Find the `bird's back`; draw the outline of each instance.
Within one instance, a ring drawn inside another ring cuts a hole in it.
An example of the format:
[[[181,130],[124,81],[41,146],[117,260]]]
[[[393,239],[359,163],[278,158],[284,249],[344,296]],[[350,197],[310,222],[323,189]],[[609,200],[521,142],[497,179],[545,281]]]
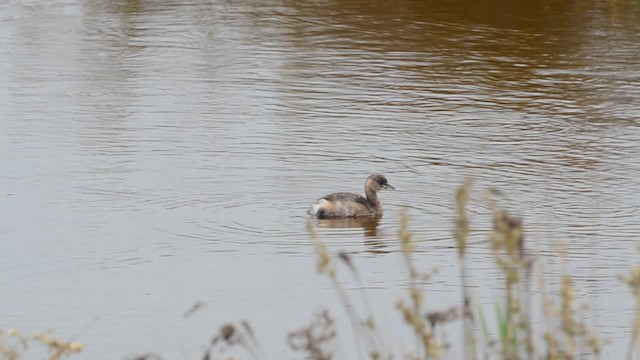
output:
[[[330,194],[323,197],[313,204],[309,212],[311,214],[321,218],[344,217],[349,217],[370,216],[375,215],[378,210],[375,204],[370,203],[365,197],[357,194],[344,192]]]

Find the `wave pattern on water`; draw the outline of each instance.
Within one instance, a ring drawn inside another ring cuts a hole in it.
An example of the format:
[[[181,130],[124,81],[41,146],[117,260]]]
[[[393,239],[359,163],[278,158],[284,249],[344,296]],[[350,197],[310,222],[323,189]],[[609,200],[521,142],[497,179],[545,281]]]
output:
[[[294,3],[277,1],[149,2],[92,1],[6,2],[0,15],[0,153],[2,194],[7,214],[0,222],[0,229],[11,242],[0,256],[1,283],[13,292],[11,311],[24,317],[27,325],[54,326],[76,315],[74,305],[82,298],[83,317],[98,312],[115,320],[136,312],[152,323],[158,315],[174,326],[176,309],[200,296],[215,298],[217,309],[264,308],[265,302],[281,304],[305,291],[312,303],[328,285],[313,277],[313,242],[305,229],[309,202],[334,190],[362,193],[364,180],[371,172],[384,172],[397,191],[380,193],[386,215],[378,222],[311,222],[331,251],[344,250],[374,276],[371,290],[406,287],[405,271],[398,263],[397,212],[406,205],[419,246],[417,260],[443,270],[431,287],[445,302],[456,301],[458,277],[451,235],[454,187],[467,175],[478,179],[470,211],[474,230],[470,237],[471,268],[492,280],[496,275],[486,242],[489,216],[481,189],[498,189],[500,204],[524,217],[530,248],[540,248],[542,258],[555,265],[558,244],[565,244],[575,278],[600,297],[618,293],[621,287],[602,285],[635,262],[640,225],[640,151],[640,124],[637,19],[600,3],[545,9],[526,3],[494,11],[477,4],[425,1],[389,4],[376,1]],[[136,325],[116,323],[111,329],[134,329],[158,352],[175,339],[148,339]],[[33,289],[52,296],[49,305],[37,302]],[[94,337],[98,348],[102,338],[119,341],[112,332]],[[477,290],[497,285],[489,280],[476,285]],[[626,337],[625,329],[602,330]],[[604,314],[616,304],[600,304]],[[67,280],[60,292],[58,277]],[[101,304],[98,310],[85,304]]]

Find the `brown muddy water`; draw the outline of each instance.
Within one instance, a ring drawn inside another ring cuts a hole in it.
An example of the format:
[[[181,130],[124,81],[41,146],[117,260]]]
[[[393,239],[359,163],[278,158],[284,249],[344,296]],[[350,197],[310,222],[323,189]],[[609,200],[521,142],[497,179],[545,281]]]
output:
[[[87,346],[80,358],[113,359],[151,351],[170,358],[195,358],[220,325],[245,318],[256,331],[266,359],[293,358],[286,344],[286,333],[308,323],[313,312],[326,306],[338,318],[341,335],[337,348],[338,358],[356,358],[351,329],[329,280],[316,274],[312,242],[305,229],[309,201],[334,190],[360,192],[366,175],[382,171],[398,190],[381,194],[386,216],[378,222],[316,222],[320,238],[334,251],[351,251],[393,350],[399,354],[415,345],[393,304],[406,293],[407,279],[396,236],[399,208],[408,205],[419,250],[415,258],[421,269],[440,269],[428,289],[428,309],[441,309],[460,300],[457,260],[451,235],[454,189],[469,174],[478,180],[471,210],[474,229],[470,264],[476,299],[488,306],[499,296],[501,283],[485,242],[489,215],[481,191],[491,186],[505,193],[500,203],[525,218],[530,248],[540,248],[548,265],[550,289],[555,288],[561,268],[574,275],[580,298],[594,307],[593,322],[609,343],[603,358],[617,358],[626,352],[634,306],[630,292],[614,278],[638,262],[640,231],[640,9],[636,2],[618,1],[232,1],[0,1],[0,232],[0,327],[17,327],[26,332],[53,329],[63,338],[78,336]],[[187,320],[182,315],[198,300],[206,305]],[[358,298],[358,288],[344,271],[345,286]],[[561,243],[569,250],[563,266],[556,250]],[[451,327],[450,338],[459,338],[458,326]],[[450,358],[461,356],[457,347]]]

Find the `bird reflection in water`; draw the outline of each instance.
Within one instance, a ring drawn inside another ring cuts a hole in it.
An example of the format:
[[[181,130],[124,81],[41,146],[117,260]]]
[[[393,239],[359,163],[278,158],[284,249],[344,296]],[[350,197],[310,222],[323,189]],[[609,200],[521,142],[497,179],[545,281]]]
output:
[[[366,217],[339,218],[321,219],[317,219],[318,226],[326,228],[362,228],[365,238],[365,244],[368,248],[368,251],[374,253],[388,253],[389,251],[384,249],[388,246],[383,241],[377,240],[378,230],[378,226],[382,217],[381,214],[380,216]]]

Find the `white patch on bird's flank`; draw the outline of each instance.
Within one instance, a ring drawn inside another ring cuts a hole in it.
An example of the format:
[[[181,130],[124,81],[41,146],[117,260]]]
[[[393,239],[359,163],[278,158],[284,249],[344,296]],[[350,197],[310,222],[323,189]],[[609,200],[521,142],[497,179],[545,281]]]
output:
[[[317,202],[316,203],[312,203],[311,207],[309,208],[308,213],[312,215],[317,215],[318,211],[321,209],[321,205]]]
[[[324,205],[326,205],[327,201],[324,199],[320,199],[310,205],[312,206],[310,208],[308,211],[309,214],[313,215],[317,215],[319,211],[323,209]]]

